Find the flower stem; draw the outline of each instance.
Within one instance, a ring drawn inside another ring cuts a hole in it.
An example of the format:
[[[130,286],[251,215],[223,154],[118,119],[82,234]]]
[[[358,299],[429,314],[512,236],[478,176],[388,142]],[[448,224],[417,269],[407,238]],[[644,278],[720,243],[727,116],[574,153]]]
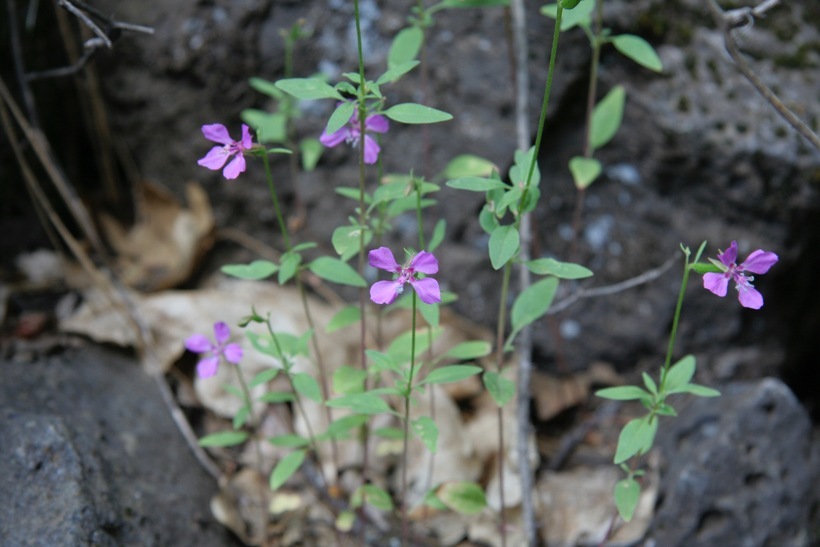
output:
[[[404,547],[407,543],[408,532],[407,519],[407,480],[408,450],[410,411],[410,402],[412,394],[415,365],[416,328],[417,296],[415,290],[412,294],[411,355],[410,373],[404,395],[404,424],[403,443],[402,466],[402,495],[401,499],[402,513],[402,541],[401,545]]]
[[[251,395],[238,364],[232,368],[234,369],[243,394],[244,401],[247,406],[251,423],[253,423],[255,428],[258,428],[261,424],[257,421],[253,407]],[[258,468],[262,470],[262,456],[258,437],[254,442]]]
[[[506,329],[506,303],[509,290],[512,263],[508,261],[504,266],[501,295],[499,306],[498,323],[496,337],[496,367],[498,374],[503,370],[504,348],[504,333]],[[504,441],[503,409],[499,405],[497,414],[498,422],[498,439],[499,453],[498,462],[499,484],[500,514],[500,534],[502,547],[506,547],[506,530],[507,526],[505,506],[504,469],[505,452]]]
[[[671,364],[673,352],[685,293],[691,268],[689,260],[691,251],[687,248],[683,250],[684,254],[684,271],[675,311],[665,360],[661,375],[661,380],[659,389],[662,393],[668,370]]]
[[[281,210],[270,167],[269,160],[266,153],[263,153],[262,156],[271,197],[277,218],[287,251],[291,249],[289,234]]]

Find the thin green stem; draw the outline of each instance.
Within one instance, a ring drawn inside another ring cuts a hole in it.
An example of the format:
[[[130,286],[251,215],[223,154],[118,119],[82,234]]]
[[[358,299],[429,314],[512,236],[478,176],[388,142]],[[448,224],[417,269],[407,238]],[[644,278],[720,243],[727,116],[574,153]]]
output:
[[[255,424],[254,428],[260,425],[256,418],[253,408],[253,403],[250,392],[244,379],[244,377],[238,365],[231,368],[234,369],[244,397],[244,401],[247,406],[251,423]],[[260,470],[262,467],[262,456],[259,444],[259,439],[255,439],[254,444],[257,459],[257,463]]]
[[[417,296],[414,290],[412,296],[411,351],[411,357],[410,372],[404,396],[405,401],[404,410],[404,424],[403,443],[402,466],[402,496],[401,500],[402,510],[402,546],[404,547],[407,543],[408,532],[407,519],[407,478],[408,456],[409,425],[410,419],[410,402],[412,394],[415,369],[416,320],[417,306]]]
[[[685,258],[684,271],[675,311],[664,365],[661,376],[661,384],[658,391],[663,392],[664,385],[668,371],[671,365],[674,347],[685,293],[687,287],[689,275],[691,270],[689,260],[690,255],[687,248],[684,252]]]
[[[504,266],[501,295],[499,306],[498,323],[496,337],[496,364],[497,372],[501,373],[503,366],[504,344],[504,333],[506,329],[506,304],[511,276],[512,262],[508,261]],[[502,547],[506,547],[506,531],[507,525],[506,520],[504,476],[504,434],[503,409],[498,407],[498,439],[499,453],[498,464],[500,509],[500,534]]]
[[[285,222],[281,210],[270,167],[269,160],[266,153],[263,153],[262,156],[271,197],[277,218],[284,241],[286,249],[289,251],[291,248],[290,239],[286,223]]]

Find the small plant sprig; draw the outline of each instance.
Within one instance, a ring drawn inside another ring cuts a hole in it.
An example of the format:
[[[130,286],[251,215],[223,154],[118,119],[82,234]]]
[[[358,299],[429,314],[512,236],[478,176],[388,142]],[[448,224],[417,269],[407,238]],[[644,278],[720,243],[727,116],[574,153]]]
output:
[[[735,240],[726,251],[718,254],[718,261],[710,258],[711,264],[698,262],[707,244],[703,241],[692,260],[690,248],[681,245],[684,258],[684,270],[665,359],[657,383],[646,371],[642,375],[644,386],[631,385],[607,388],[595,392],[599,397],[622,401],[637,400],[648,410],[644,416],[632,419],[622,428],[613,462],[622,468],[628,476],[615,484],[614,497],[619,516],[625,521],[631,521],[639,501],[641,490],[640,484],[636,479],[644,472],[626,464],[629,459],[647,454],[654,444],[661,416],[677,416],[675,409],[669,401],[671,395],[686,393],[702,397],[715,397],[720,395],[718,390],[691,382],[696,372],[696,359],[690,353],[672,364],[675,342],[685,293],[690,273],[694,271],[703,275],[703,287],[721,297],[726,295],[729,282],[734,280],[741,305],[751,309],[759,309],[763,304],[763,298],[752,284],[753,278],[746,273],[764,274],[779,260],[776,254],[756,249],[742,264],[737,265],[737,245]]]

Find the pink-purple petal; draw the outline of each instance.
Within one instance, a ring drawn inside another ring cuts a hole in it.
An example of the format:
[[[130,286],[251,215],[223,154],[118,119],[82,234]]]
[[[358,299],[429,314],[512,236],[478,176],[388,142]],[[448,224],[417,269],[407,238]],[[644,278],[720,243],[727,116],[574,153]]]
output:
[[[224,145],[233,143],[234,142],[231,138],[226,127],[221,124],[202,125],[202,132],[205,138],[214,142],[220,143]]]
[[[760,309],[763,305],[763,297],[755,288],[750,285],[739,285],[738,288],[739,293],[738,297],[741,304],[744,307],[752,309]]]
[[[345,141],[348,137],[350,133],[349,129],[343,127],[331,134],[324,132],[320,137],[320,143],[327,147],[331,148],[336,146],[340,144]]]
[[[246,170],[246,162],[241,152],[236,154],[235,158],[227,165],[223,171],[223,174],[226,179],[232,180],[237,178],[240,174]]]
[[[242,137],[241,144],[244,149],[250,149],[252,146],[252,139],[249,128],[246,124],[242,124],[241,128],[242,130]]]
[[[242,360],[243,354],[242,347],[235,343],[231,343],[226,346],[223,354],[226,360],[227,361],[234,364],[238,364]]]
[[[757,274],[764,274],[778,261],[778,257],[775,253],[756,250],[750,254],[748,258],[744,261],[743,266],[744,271],[748,271]]]
[[[441,301],[440,290],[438,282],[432,278],[410,280],[411,285],[418,295],[422,302],[429,304],[436,303]]]
[[[710,272],[703,275],[703,287],[718,296],[723,297],[727,294],[729,279],[724,273],[714,273]]]
[[[388,248],[383,246],[369,252],[368,257],[369,265],[373,267],[391,272],[396,273],[402,268],[400,266],[396,261],[392,251]]]
[[[218,369],[219,360],[217,356],[210,356],[200,361],[197,366],[197,374],[202,378],[207,378],[215,375]]]
[[[364,135],[364,163],[369,165],[373,165],[378,161],[378,157],[380,152],[380,147],[376,141],[376,140],[368,135]]]
[[[201,334],[194,334],[186,339],[185,344],[186,349],[195,353],[203,353],[213,350],[213,343],[205,336]]]
[[[379,133],[386,133],[389,129],[389,123],[386,117],[378,114],[374,114],[367,117],[365,121],[365,127],[366,131],[374,132]]]
[[[370,295],[372,301],[377,304],[391,304],[397,297],[399,295],[402,284],[396,281],[378,281],[371,286]]]
[[[738,249],[736,241],[732,241],[731,245],[723,252],[718,254],[718,258],[724,265],[729,266],[736,262],[737,258]]]
[[[426,251],[422,251],[415,255],[409,265],[414,271],[426,274],[434,274],[438,272],[438,263],[433,254]]]
[[[223,167],[229,157],[229,155],[223,146],[215,146],[206,155],[206,156],[198,160],[198,164],[212,170],[218,170]]]
[[[225,322],[219,321],[214,324],[214,332],[217,343],[221,347],[230,337],[230,329]]]

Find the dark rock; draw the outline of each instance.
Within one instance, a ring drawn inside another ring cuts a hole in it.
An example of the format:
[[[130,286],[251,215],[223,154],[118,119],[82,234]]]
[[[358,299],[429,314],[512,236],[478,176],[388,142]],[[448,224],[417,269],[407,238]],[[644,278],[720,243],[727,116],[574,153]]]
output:
[[[754,383],[731,384],[718,399],[696,399],[679,416],[660,429],[659,445],[667,462],[662,481],[659,504],[649,537],[659,546],[811,546],[812,534],[810,520],[820,505],[820,491],[816,488],[820,477],[820,445],[812,440],[812,427],[806,412],[788,388],[778,380],[768,378]]]
[[[99,348],[89,347],[30,363],[0,362],[0,462],[0,545],[54,546],[177,545],[217,546],[237,544],[209,512],[209,500],[216,490],[215,481],[198,465],[170,417],[153,382],[131,358]]]

